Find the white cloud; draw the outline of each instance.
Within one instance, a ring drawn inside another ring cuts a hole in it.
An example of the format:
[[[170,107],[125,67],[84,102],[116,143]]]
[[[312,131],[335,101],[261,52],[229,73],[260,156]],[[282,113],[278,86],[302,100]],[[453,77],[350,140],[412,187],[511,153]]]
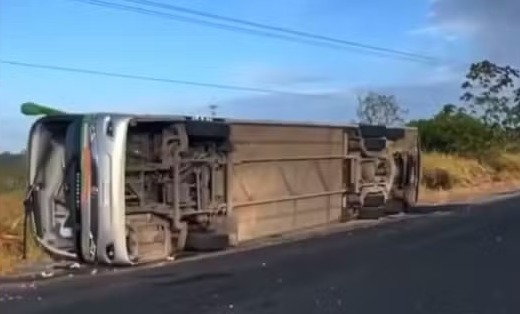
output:
[[[332,80],[331,76],[321,73],[318,69],[304,68],[297,68],[289,66],[281,66],[265,63],[252,62],[252,63],[239,64],[235,68],[231,69],[228,75],[233,81],[241,85],[262,86],[284,86],[313,85],[326,83]]]
[[[411,30],[409,34],[413,35],[417,35],[428,36],[439,38],[449,41],[455,41],[464,38],[470,38],[479,32],[479,25],[470,21],[464,20],[452,20],[436,23],[431,23],[426,26]],[[429,19],[435,19],[435,16],[434,16]]]
[[[357,95],[361,95],[369,90],[386,94],[395,95],[397,100],[401,105],[409,110],[409,118],[428,117],[436,113],[445,103],[457,103],[460,92],[459,85],[454,83],[450,75],[442,77],[447,69],[439,69],[439,79],[430,81],[407,85],[383,86],[366,86],[333,91],[311,96],[271,95],[245,98],[219,103],[219,115],[238,118],[288,120],[324,122],[349,122],[356,118]]]
[[[429,25],[424,28],[423,33],[428,34],[469,38],[476,49],[475,56],[479,58],[489,58],[496,62],[520,66],[520,41],[517,40],[520,27],[520,1],[516,0],[438,0],[431,3],[431,12],[429,16]]]

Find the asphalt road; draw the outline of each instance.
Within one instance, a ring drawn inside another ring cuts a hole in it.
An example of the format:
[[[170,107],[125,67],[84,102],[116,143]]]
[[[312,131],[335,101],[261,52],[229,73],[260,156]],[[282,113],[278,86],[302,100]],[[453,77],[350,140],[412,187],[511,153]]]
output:
[[[23,313],[90,313],[169,313],[279,313],[284,314],[299,313],[432,313],[437,314],[520,313],[520,197],[488,204],[469,207],[447,214],[431,215],[367,229],[334,234],[314,239],[158,268],[140,270],[122,274],[100,275],[50,282],[33,287],[0,289],[0,313],[10,314]]]

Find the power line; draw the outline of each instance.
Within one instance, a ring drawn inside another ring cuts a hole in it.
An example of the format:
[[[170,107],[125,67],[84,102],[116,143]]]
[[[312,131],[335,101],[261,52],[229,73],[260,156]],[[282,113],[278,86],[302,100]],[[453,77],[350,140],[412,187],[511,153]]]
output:
[[[279,39],[307,44],[335,49],[339,49],[343,50],[346,48],[341,46],[332,44],[313,41],[266,32],[238,27],[230,25],[221,24],[183,16],[135,7],[107,2],[98,0],[69,0],[73,1],[107,8],[138,13],[158,17],[190,23],[237,32]]]
[[[336,39],[329,37],[312,34],[287,29],[285,32],[291,34],[291,36],[284,35],[258,30],[208,21],[184,16],[120,4],[97,0],[70,0],[82,3],[118,10],[134,12],[147,15],[169,19],[211,27],[225,30],[278,39],[311,45],[326,48],[344,50],[359,50],[368,53],[376,54],[383,57],[392,57],[408,61],[429,64],[437,64],[441,61],[433,57],[425,56],[381,47],[365,45],[363,44]],[[307,34],[308,39],[293,37],[298,36],[303,37],[302,34]],[[272,26],[268,26],[274,29],[283,29]]]
[[[162,78],[129,74],[118,73],[102,71],[67,67],[32,63],[23,62],[11,60],[0,59],[0,63],[13,66],[33,68],[75,73],[79,73],[102,76],[149,81],[168,83],[182,85],[186,85],[227,90],[242,91],[275,94],[279,94],[299,96],[316,96],[314,95],[307,95],[303,93],[296,93],[270,89],[221,84],[201,82],[176,79]]]
[[[213,19],[228,22],[279,32],[297,36],[320,40],[354,47],[364,49],[416,58],[434,62],[439,60],[434,57],[416,53],[404,51],[378,46],[326,36],[318,34],[306,32],[279,26],[264,24],[232,17],[219,15],[191,9],[175,5],[169,4],[146,0],[122,0],[122,1],[140,4],[180,12]]]

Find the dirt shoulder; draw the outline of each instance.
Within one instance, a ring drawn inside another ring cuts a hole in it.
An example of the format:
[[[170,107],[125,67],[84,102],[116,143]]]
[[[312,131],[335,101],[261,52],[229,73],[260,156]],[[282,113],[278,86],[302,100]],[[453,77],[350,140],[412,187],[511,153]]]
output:
[[[504,193],[519,191],[520,189],[520,180],[513,180],[513,181],[486,183],[477,186],[465,187],[459,187],[448,190],[432,190],[422,187],[419,199],[419,204],[424,205],[437,205],[464,202],[468,202],[473,200],[478,197],[484,197]]]

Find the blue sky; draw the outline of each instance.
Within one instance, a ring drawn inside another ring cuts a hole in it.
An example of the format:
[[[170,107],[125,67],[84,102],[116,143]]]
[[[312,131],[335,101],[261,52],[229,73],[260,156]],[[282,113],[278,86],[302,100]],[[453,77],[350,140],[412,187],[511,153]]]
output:
[[[29,126],[33,119],[19,115],[19,103],[30,101],[57,106],[72,111],[112,111],[205,114],[209,103],[219,103],[219,114],[237,117],[319,120],[353,120],[355,111],[354,90],[379,89],[394,93],[405,102],[413,116],[429,115],[443,102],[454,98],[460,78],[454,76],[455,70],[449,65],[432,66],[344,50],[332,50],[221,30],[170,20],[94,6],[68,0],[1,0],[0,5],[0,59],[159,77],[323,94],[323,98],[285,97],[175,85],[16,67],[0,64],[0,150],[18,150],[24,147]],[[311,32],[396,49],[415,52],[452,60],[468,60],[472,58],[471,42],[464,39],[433,35],[430,31],[432,0],[370,0],[356,1],[334,0],[171,0],[174,4],[198,10]]]

